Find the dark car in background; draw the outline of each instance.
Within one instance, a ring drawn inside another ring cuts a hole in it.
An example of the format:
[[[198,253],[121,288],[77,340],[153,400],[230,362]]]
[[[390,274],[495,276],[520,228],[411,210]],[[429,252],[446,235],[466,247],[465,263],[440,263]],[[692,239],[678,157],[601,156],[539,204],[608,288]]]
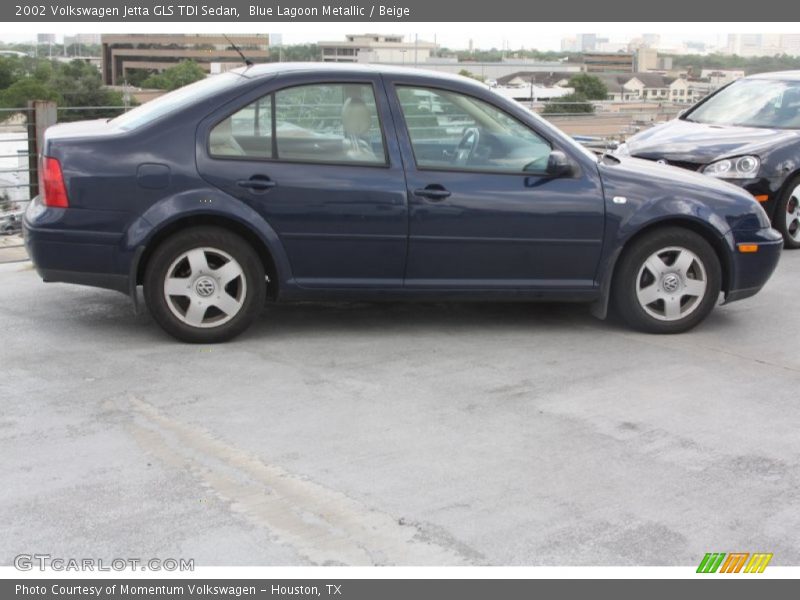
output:
[[[775,228],[782,233],[787,248],[800,248],[800,71],[760,74],[737,80],[704,99],[676,119],[636,134],[618,149],[617,153],[660,162],[698,172],[736,184],[749,192],[763,205]]]
[[[47,281],[82,283],[135,294],[140,284],[153,317],[169,334],[192,343],[228,340],[245,329],[261,311],[266,300],[371,299],[566,300],[592,302],[595,315],[604,316],[610,301],[631,326],[650,332],[677,333],[699,324],[717,304],[721,291],[728,302],[753,295],[766,283],[777,263],[782,240],[753,196],[732,185],[690,172],[635,159],[596,156],[523,107],[466,78],[408,69],[286,63],[245,68],[208,78],[143,105],[115,119],[53,126],[46,132],[41,166],[42,194],[31,203],[24,218],[26,245],[38,272]]]

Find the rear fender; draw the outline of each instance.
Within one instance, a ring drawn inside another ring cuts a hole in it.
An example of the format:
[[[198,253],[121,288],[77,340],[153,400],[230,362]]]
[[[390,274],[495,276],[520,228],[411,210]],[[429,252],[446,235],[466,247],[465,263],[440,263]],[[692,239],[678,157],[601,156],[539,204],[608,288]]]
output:
[[[132,298],[136,301],[137,274],[142,257],[153,239],[166,228],[180,221],[199,216],[217,218],[233,221],[247,228],[261,241],[273,260],[280,287],[291,282],[291,270],[285,250],[277,234],[261,215],[251,207],[219,190],[204,188],[185,191],[162,200],[151,206],[142,216],[135,220],[127,230],[124,242],[125,250],[131,258],[130,284]]]

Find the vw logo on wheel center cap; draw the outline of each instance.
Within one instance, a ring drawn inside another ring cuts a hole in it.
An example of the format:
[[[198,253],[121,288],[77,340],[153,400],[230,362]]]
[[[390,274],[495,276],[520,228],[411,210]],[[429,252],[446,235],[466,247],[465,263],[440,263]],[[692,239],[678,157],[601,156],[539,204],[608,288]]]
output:
[[[675,273],[670,273],[665,275],[662,282],[665,291],[672,293],[678,290],[681,282],[679,277]]]
[[[206,297],[210,296],[214,293],[216,289],[216,285],[213,279],[209,277],[202,277],[197,279],[194,285],[195,291],[198,295],[202,297]]]

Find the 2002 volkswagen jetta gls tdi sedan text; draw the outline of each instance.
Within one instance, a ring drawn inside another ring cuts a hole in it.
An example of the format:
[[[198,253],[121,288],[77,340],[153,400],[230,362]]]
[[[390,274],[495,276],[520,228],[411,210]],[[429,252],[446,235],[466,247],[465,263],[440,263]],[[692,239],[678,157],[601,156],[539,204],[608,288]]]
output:
[[[524,108],[465,78],[411,70],[284,64],[249,67],[212,77],[161,97],[112,120],[60,124],[46,131],[40,174],[42,192],[27,209],[23,224],[29,254],[43,280],[89,284],[135,295],[139,284],[154,319],[171,335],[189,342],[225,341],[246,329],[268,300],[425,298],[563,300],[593,302],[593,313],[604,318],[610,303],[636,329],[666,333],[685,331],[705,319],[723,292],[727,302],[753,295],[764,285],[778,262],[782,241],[754,197],[733,185],[687,171],[632,158],[597,157]]]

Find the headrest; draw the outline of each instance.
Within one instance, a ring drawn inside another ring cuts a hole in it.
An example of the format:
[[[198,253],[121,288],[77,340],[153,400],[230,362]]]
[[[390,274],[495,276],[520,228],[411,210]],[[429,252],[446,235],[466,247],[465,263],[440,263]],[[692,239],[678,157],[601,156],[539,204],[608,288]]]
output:
[[[368,132],[371,126],[371,117],[370,110],[362,99],[354,97],[350,97],[344,103],[342,109],[342,123],[345,136],[363,136]]]

